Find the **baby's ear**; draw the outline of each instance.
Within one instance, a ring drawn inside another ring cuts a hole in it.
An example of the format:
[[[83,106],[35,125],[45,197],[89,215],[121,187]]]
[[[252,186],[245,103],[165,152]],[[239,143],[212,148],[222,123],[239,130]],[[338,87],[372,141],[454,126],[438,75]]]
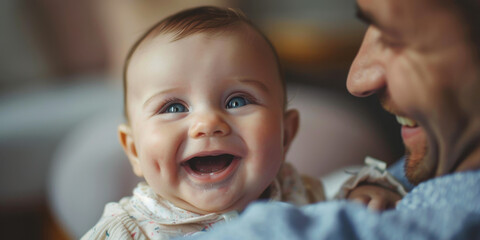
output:
[[[141,169],[140,164],[135,145],[133,138],[131,134],[131,129],[128,125],[124,124],[120,124],[118,127],[118,134],[121,146],[123,147],[123,149],[127,156],[132,166],[133,170],[133,172],[138,176],[143,178],[143,174]]]
[[[288,109],[284,115],[284,153],[286,153],[287,152],[297,133],[299,126],[299,112],[295,109],[290,109],[289,111]]]

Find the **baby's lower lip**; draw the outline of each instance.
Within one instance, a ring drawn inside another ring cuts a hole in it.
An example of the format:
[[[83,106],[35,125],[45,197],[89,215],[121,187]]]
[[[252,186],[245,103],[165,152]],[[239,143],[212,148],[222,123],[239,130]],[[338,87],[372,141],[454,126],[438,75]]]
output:
[[[227,167],[221,170],[210,173],[200,173],[192,169],[189,164],[182,164],[182,166],[192,181],[198,184],[210,184],[223,181],[229,177],[235,172],[238,167],[240,163],[240,158],[236,157],[235,157]]]

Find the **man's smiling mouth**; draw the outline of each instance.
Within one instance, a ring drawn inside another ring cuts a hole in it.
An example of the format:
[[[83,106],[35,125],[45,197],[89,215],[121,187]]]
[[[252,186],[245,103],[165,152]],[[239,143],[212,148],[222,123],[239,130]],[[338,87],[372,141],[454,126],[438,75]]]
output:
[[[195,173],[200,175],[209,174],[214,174],[220,172],[224,170],[230,166],[235,157],[230,154],[222,154],[220,155],[204,156],[198,157],[194,157],[187,161],[183,163],[182,162],[182,166],[187,167]]]
[[[401,129],[401,133],[403,141],[406,147],[411,151],[419,146],[423,146],[425,144],[426,138],[425,133],[421,126],[419,126],[417,122],[413,119],[406,117],[396,115],[397,122],[402,125]]]
[[[409,118],[396,115],[396,118],[397,122],[403,126],[410,127],[417,127],[418,125],[416,121],[412,119]]]

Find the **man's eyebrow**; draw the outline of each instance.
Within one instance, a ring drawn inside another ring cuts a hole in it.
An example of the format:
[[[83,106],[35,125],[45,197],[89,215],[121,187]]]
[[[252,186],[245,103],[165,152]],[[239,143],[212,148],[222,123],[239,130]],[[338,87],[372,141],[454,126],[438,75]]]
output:
[[[392,28],[388,27],[387,27],[375,18],[374,15],[367,11],[362,9],[358,4],[357,2],[356,5],[356,17],[362,21],[369,25],[371,25],[379,29],[383,32],[399,38],[400,36],[399,32]]]
[[[356,14],[355,14],[358,19],[369,25],[378,25],[374,18],[373,18],[371,14],[365,11],[359,6],[357,2],[355,4],[356,10]]]
[[[262,82],[258,80],[249,78],[243,78],[239,79],[240,82],[248,84],[253,85],[259,88],[267,93],[269,92],[267,86]]]

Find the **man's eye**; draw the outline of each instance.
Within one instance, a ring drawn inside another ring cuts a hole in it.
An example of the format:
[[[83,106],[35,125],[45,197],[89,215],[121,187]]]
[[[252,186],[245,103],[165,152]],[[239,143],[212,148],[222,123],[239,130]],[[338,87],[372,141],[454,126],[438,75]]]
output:
[[[189,110],[182,104],[178,103],[174,103],[167,106],[167,107],[164,112],[165,113],[175,113],[186,112]]]
[[[404,43],[399,39],[389,37],[385,37],[383,35],[380,39],[380,43],[385,47],[393,49],[400,49],[404,47]]]
[[[229,100],[226,106],[227,109],[234,108],[236,108],[244,106],[251,103],[244,97],[233,97],[233,98]]]

